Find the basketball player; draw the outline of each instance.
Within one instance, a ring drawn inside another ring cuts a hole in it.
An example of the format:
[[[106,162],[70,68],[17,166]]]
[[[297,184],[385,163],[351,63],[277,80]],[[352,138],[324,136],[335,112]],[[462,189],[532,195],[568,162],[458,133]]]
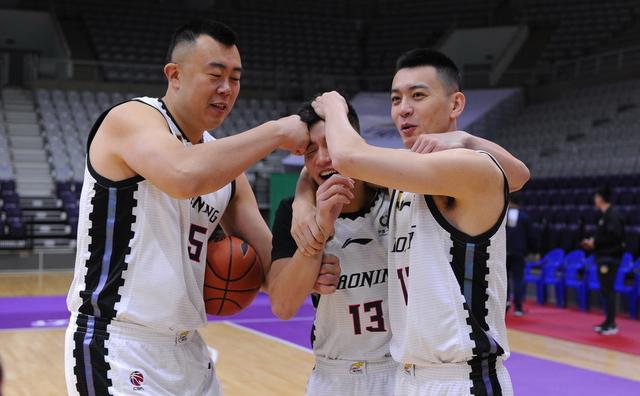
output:
[[[324,123],[315,112],[309,102],[302,106],[299,115],[310,127],[310,143],[305,154],[305,166],[309,177],[319,185],[316,195],[318,223],[334,237],[321,241],[325,256],[339,258],[341,272],[336,292],[330,295],[311,294],[316,313],[312,333],[312,344],[315,357],[315,366],[307,385],[307,395],[344,395],[361,396],[393,394],[397,365],[390,356],[389,349],[390,331],[388,322],[387,289],[387,221],[388,195],[385,190],[375,189],[358,180],[352,181],[337,174],[332,166],[325,139]],[[313,290],[317,275],[321,269],[322,251],[309,257],[301,253],[290,233],[293,197],[282,201],[276,213],[273,230],[272,268],[269,274],[269,294],[274,314],[283,319],[291,318]],[[349,104],[348,121],[355,130],[359,129],[358,116]]]
[[[238,235],[254,247],[268,273],[271,235],[258,210],[255,198],[243,171],[278,147],[301,155],[308,143],[308,128],[296,115],[269,122],[239,135],[217,140],[206,132],[220,125],[231,111],[239,92],[242,69],[234,32],[219,22],[195,21],[178,29],[173,37],[164,71],[169,83],[164,98],[136,98],[105,111],[93,126],[87,144],[88,152],[80,208],[75,273],[67,301],[71,316],[65,343],[65,365],[68,393],[86,395],[128,394],[169,395],[217,395],[221,393],[206,346],[195,329],[207,324],[202,294],[207,241],[219,223],[228,234]]]
[[[327,144],[335,169],[343,175],[394,188],[389,213],[389,310],[392,333],[391,354],[402,365],[396,380],[395,393],[399,395],[513,395],[510,377],[502,362],[509,354],[504,320],[506,295],[506,240],[504,222],[509,188],[505,175],[495,159],[487,153],[463,149],[447,150],[424,155],[409,151],[369,146],[353,129],[347,121],[347,107],[343,98],[335,92],[324,94],[313,102],[314,110],[324,119]],[[464,96],[460,91],[459,73],[454,63],[443,54],[425,49],[408,51],[399,58],[391,92],[391,115],[406,147],[410,148],[420,142],[420,135],[457,130],[457,120],[464,107]]]

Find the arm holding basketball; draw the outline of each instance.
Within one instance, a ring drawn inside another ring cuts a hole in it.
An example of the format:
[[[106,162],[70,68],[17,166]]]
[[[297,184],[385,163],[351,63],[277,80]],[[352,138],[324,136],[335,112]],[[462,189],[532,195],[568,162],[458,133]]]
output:
[[[254,248],[260,259],[263,268],[263,272],[266,282],[266,275],[269,271],[271,261],[270,258],[271,242],[272,236],[268,227],[259,211],[257,203],[246,176],[243,174],[236,179],[236,190],[234,196],[231,201],[222,218],[220,223],[226,234],[238,236],[248,243]],[[266,289],[266,285],[263,285],[263,289]]]

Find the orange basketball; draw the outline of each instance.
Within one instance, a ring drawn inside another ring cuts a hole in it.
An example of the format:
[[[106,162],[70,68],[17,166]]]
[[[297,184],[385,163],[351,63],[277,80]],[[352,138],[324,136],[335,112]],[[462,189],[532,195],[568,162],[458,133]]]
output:
[[[209,241],[208,246],[203,295],[205,304],[206,312],[213,315],[222,316],[232,315],[247,307],[255,298],[261,286],[263,279],[263,273],[260,260],[254,249],[246,242],[237,237],[230,236],[217,241]]]

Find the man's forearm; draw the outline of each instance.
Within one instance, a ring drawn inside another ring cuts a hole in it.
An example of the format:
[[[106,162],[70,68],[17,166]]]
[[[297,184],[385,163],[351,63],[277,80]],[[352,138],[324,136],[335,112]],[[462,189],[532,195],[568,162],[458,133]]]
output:
[[[298,206],[302,205],[306,207],[315,207],[316,199],[316,191],[318,187],[314,181],[309,175],[305,167],[301,172],[296,185],[296,189],[293,204],[294,206]]]
[[[291,259],[283,259],[275,261],[269,281],[269,295],[273,313],[281,319],[288,319],[294,316],[307,297],[312,291],[319,273],[322,259],[322,252],[312,256],[304,256],[298,248]],[[285,263],[280,260],[287,260]]]
[[[482,138],[468,134],[465,140],[465,147],[469,149],[486,151],[493,155],[505,172],[509,186],[510,192],[519,191],[530,178],[530,173],[527,167],[524,163],[513,156],[508,151],[497,144]]]

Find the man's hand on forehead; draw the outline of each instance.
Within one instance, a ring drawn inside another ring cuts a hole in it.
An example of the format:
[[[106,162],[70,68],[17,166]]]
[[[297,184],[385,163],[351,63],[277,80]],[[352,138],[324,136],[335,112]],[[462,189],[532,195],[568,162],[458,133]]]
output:
[[[319,96],[312,102],[312,106],[320,118],[325,119],[329,111],[340,111],[342,110],[346,113],[348,113],[348,107],[345,100],[339,93],[335,91],[326,92]]]

